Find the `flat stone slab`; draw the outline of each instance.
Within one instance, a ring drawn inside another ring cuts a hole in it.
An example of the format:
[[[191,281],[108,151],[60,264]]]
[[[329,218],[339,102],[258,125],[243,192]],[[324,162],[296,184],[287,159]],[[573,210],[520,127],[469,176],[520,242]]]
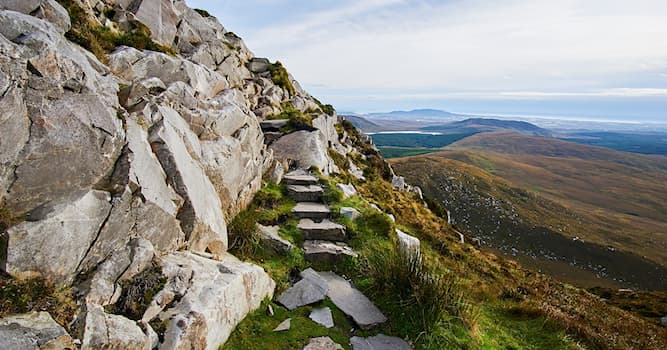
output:
[[[287,125],[289,121],[288,119],[277,119],[273,120],[265,120],[260,122],[260,126],[263,131],[278,131],[283,127]]]
[[[312,338],[310,341],[302,350],[343,350],[343,347],[339,344],[334,342],[331,338],[327,337],[320,337],[316,338]]]
[[[320,222],[315,222],[310,219],[301,219],[297,227],[304,235],[304,240],[318,240],[341,241],[345,241],[347,238],[345,226],[332,222],[326,219]]]
[[[319,179],[308,172],[300,169],[301,170],[296,170],[289,173],[283,178],[283,182],[289,185],[303,185],[301,186],[318,185],[319,183]]]
[[[291,311],[299,307],[322,301],[325,299],[328,288],[327,281],[321,277],[318,273],[311,269],[308,269],[301,272],[302,279],[293,286],[284,292],[277,298],[277,302],[279,303]]]
[[[300,185],[288,185],[288,194],[290,197],[298,202],[317,202],[321,201],[324,191],[322,187],[317,185],[306,185],[308,186]]]
[[[306,260],[313,262],[335,263],[346,257],[358,257],[358,253],[346,244],[341,242],[336,242],[317,240],[306,240],[303,247]]]
[[[282,254],[289,254],[290,251],[295,248],[293,244],[279,236],[279,226],[265,226],[258,224],[257,226],[260,239],[263,246],[271,251],[275,253]]]
[[[397,337],[392,337],[381,334],[373,337],[366,338],[356,337],[356,336],[351,338],[350,341],[353,350],[412,350],[412,346],[402,339]]]
[[[280,323],[273,331],[274,332],[288,331],[291,327],[291,318],[287,318],[287,319]]]
[[[320,272],[318,273],[328,284],[328,288],[327,295],[336,306],[347,315],[353,319],[361,329],[367,330],[387,321],[386,316],[364,295],[352,286],[348,281],[332,272]],[[373,349],[381,349],[379,348],[370,348]]]
[[[331,328],[334,327],[334,322],[332,313],[330,307],[326,307],[322,308],[313,310],[309,316],[311,320],[327,328]]]
[[[320,203],[308,202],[299,202],[292,210],[292,212],[297,218],[302,219],[306,218],[315,220],[320,221],[330,217],[331,211],[329,207],[325,205]]]

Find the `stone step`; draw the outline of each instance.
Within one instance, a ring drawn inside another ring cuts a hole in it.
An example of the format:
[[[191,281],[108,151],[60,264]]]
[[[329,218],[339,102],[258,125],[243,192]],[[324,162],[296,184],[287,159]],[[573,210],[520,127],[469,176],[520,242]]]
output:
[[[341,242],[336,242],[317,240],[306,240],[304,243],[304,256],[309,262],[332,263],[340,262],[344,257],[358,257],[358,253],[346,244]]]
[[[327,282],[328,286],[327,295],[336,306],[343,312],[354,320],[360,328],[366,330],[374,327],[387,321],[386,316],[362,293],[356,289],[345,279],[332,272],[317,272]]]
[[[298,202],[317,202],[321,201],[324,191],[321,186],[313,185],[304,186],[302,185],[288,185],[288,193],[290,197]]]
[[[304,239],[309,240],[347,241],[346,230],[345,226],[332,222],[326,219],[321,222],[317,223],[309,219],[301,219],[297,227],[304,235]]]
[[[328,206],[320,203],[308,202],[299,202],[292,210],[292,212],[297,218],[302,219],[311,219],[317,221],[329,218],[331,214],[331,211]]]
[[[319,185],[319,179],[308,172],[304,170],[299,169],[291,172],[285,175],[282,181],[288,185],[302,185],[300,186]]]
[[[301,272],[300,275],[302,279],[284,292],[277,298],[277,302],[279,303],[291,311],[299,307],[319,302],[325,299],[328,288],[327,282],[315,271],[309,268]]]
[[[260,126],[263,131],[280,131],[280,129],[288,124],[289,120],[287,119],[277,119],[273,120],[265,120],[260,122]]]

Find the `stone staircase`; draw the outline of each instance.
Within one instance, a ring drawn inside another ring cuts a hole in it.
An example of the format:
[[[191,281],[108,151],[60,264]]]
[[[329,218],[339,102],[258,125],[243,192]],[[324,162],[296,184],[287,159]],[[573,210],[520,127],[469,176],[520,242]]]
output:
[[[347,240],[346,227],[331,221],[332,211],[323,201],[324,190],[317,177],[304,170],[297,170],[285,175],[283,182],[288,185],[288,193],[290,197],[297,201],[297,205],[291,211],[300,221],[297,227],[303,234],[305,239],[303,246],[305,258],[311,262],[320,262],[335,263],[346,257],[358,257],[357,253],[345,243]]]

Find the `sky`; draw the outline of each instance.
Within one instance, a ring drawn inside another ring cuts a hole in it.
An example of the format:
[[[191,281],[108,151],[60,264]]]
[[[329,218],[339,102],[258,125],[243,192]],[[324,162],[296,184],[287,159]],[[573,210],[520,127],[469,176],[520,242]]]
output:
[[[435,108],[462,113],[502,113],[581,116],[606,119],[667,122],[667,0],[486,0],[312,0],[308,1],[278,0],[186,0],[190,6],[205,9],[218,18],[227,29],[241,36],[255,55],[281,61],[306,90],[324,102],[333,104],[339,111],[366,112]]]

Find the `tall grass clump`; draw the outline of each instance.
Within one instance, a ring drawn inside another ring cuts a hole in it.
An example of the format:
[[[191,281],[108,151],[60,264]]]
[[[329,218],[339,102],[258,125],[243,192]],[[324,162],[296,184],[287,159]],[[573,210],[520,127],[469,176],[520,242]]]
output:
[[[281,87],[285,90],[289,92],[290,96],[296,96],[296,91],[289,77],[289,74],[280,61],[276,61],[276,62],[272,64],[269,68],[269,72],[271,73],[271,77],[274,84]]]
[[[229,248],[234,254],[241,258],[247,258],[253,255],[259,246],[260,240],[257,226],[259,214],[254,207],[241,212],[232,220],[228,226],[229,238],[230,239]]]
[[[431,332],[445,323],[457,322],[466,325],[474,323],[475,310],[464,298],[462,289],[453,276],[435,273],[435,269],[429,267],[422,256],[395,247],[389,248],[373,249],[367,258],[364,268],[366,276],[370,279],[370,291],[380,300],[396,320],[398,324],[408,336],[414,337]]]

